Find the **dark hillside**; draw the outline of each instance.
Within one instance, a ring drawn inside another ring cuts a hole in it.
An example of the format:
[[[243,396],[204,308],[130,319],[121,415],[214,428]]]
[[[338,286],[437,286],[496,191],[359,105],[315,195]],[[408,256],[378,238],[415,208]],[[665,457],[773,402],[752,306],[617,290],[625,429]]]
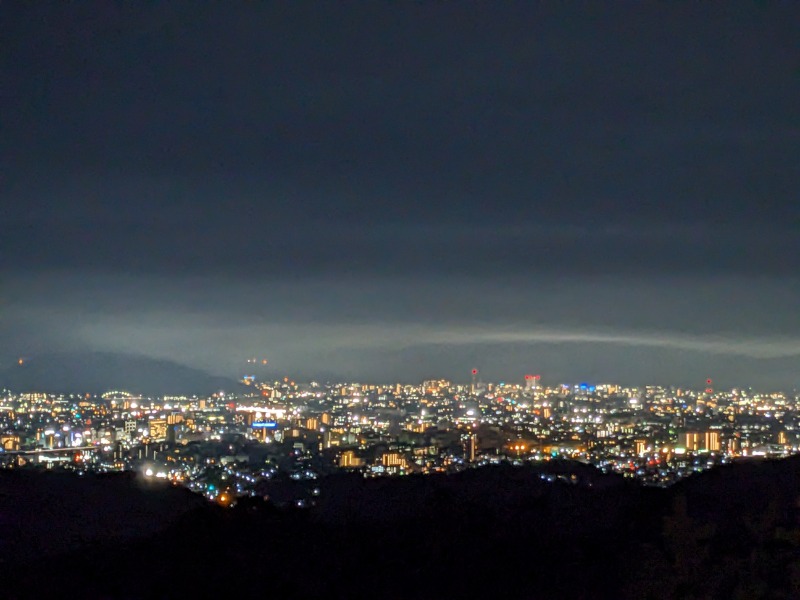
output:
[[[454,475],[370,480],[342,475],[323,481],[319,506],[308,510],[278,509],[259,500],[242,502],[230,511],[201,503],[197,509],[171,513],[171,526],[144,539],[98,540],[89,546],[46,561],[52,577],[38,578],[42,563],[8,570],[7,579],[18,597],[44,597],[55,592],[110,598],[242,596],[382,598],[516,597],[521,598],[800,598],[800,527],[797,500],[800,496],[800,457],[782,461],[737,464],[696,476],[668,490],[645,488],[586,469],[550,482],[533,468],[491,467]],[[116,489],[104,502],[110,506],[121,502],[130,490]]]

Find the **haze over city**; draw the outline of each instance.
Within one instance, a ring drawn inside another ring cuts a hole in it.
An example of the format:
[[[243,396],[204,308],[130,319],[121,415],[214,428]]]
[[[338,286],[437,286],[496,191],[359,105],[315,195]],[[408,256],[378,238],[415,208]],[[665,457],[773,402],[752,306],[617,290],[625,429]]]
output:
[[[792,5],[679,5],[666,14],[656,4],[579,5],[418,3],[216,5],[173,4],[7,5],[3,8],[2,97],[0,248],[2,362],[12,371],[19,358],[90,356],[99,353],[155,359],[233,379],[245,374],[247,356],[266,356],[273,376],[381,381],[445,377],[465,382],[474,366],[493,380],[520,380],[524,373],[541,372],[548,382],[607,381],[697,385],[710,376],[723,387],[791,388],[797,384],[800,326],[796,314],[800,244],[797,237],[800,139],[798,112],[797,12]]]

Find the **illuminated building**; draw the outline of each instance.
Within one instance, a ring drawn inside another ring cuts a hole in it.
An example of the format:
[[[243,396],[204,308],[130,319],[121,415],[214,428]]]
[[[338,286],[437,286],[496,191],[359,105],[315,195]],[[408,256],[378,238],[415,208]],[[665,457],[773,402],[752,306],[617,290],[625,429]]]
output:
[[[125,420],[123,429],[124,433],[129,439],[133,438],[136,432],[137,428],[137,424],[135,420]]]
[[[704,439],[704,448],[711,452],[717,452],[721,450],[720,436],[719,432],[714,430],[705,432]]]
[[[405,468],[407,464],[405,457],[401,453],[397,452],[386,452],[381,457],[381,464],[385,467],[394,467]]]
[[[266,442],[270,440],[270,434],[276,431],[278,424],[274,421],[253,421],[250,426],[254,436],[259,440],[263,442]]]
[[[537,392],[538,388],[539,381],[541,377],[538,375],[526,374],[524,378],[525,384],[524,392],[531,394]]]
[[[0,447],[5,451],[15,451],[19,450],[20,446],[20,437],[16,435],[9,435],[0,435]]]
[[[462,435],[462,438],[464,457],[468,462],[474,462],[477,454],[477,436],[474,432]]]
[[[686,450],[695,452],[699,450],[701,446],[701,434],[697,432],[687,432],[682,435],[681,445],[686,448]]]
[[[339,466],[343,468],[358,468],[363,466],[364,462],[360,457],[356,456],[355,452],[351,450],[343,452],[339,459]]]
[[[154,440],[165,440],[167,436],[167,419],[154,419],[149,422],[149,427],[150,437]]]
[[[720,432],[713,430],[709,430],[704,432],[687,432],[682,435],[683,446],[689,451],[696,452],[702,450],[713,452],[717,452],[721,450],[721,443]]]

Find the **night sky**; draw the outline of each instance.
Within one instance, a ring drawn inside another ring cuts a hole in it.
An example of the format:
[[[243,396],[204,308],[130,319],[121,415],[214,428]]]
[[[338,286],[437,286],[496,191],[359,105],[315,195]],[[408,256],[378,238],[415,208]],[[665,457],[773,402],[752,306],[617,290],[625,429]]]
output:
[[[156,3],[2,3],[0,14],[0,361],[10,369],[19,358],[101,352],[155,358],[229,377],[248,373],[247,357],[269,358],[269,375],[344,378],[375,382],[444,377],[466,382],[475,366],[487,380],[521,381],[524,373],[541,373],[545,384],[579,381],[702,385],[709,376],[721,387],[789,388],[800,382],[800,9],[797,3],[688,3],[374,2]]]

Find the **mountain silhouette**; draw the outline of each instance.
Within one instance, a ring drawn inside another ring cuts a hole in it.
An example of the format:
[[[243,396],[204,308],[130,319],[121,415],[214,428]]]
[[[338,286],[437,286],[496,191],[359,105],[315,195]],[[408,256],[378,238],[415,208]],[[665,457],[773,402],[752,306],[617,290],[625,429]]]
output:
[[[233,379],[215,376],[204,371],[185,366],[171,361],[127,354],[94,352],[90,353],[57,353],[26,357],[22,364],[16,364],[0,371],[0,388],[7,388],[17,392],[39,391],[44,392],[61,392],[100,393],[113,389],[119,389],[149,395],[173,394],[177,395],[196,394],[207,394],[221,390],[234,391],[241,385]]]

